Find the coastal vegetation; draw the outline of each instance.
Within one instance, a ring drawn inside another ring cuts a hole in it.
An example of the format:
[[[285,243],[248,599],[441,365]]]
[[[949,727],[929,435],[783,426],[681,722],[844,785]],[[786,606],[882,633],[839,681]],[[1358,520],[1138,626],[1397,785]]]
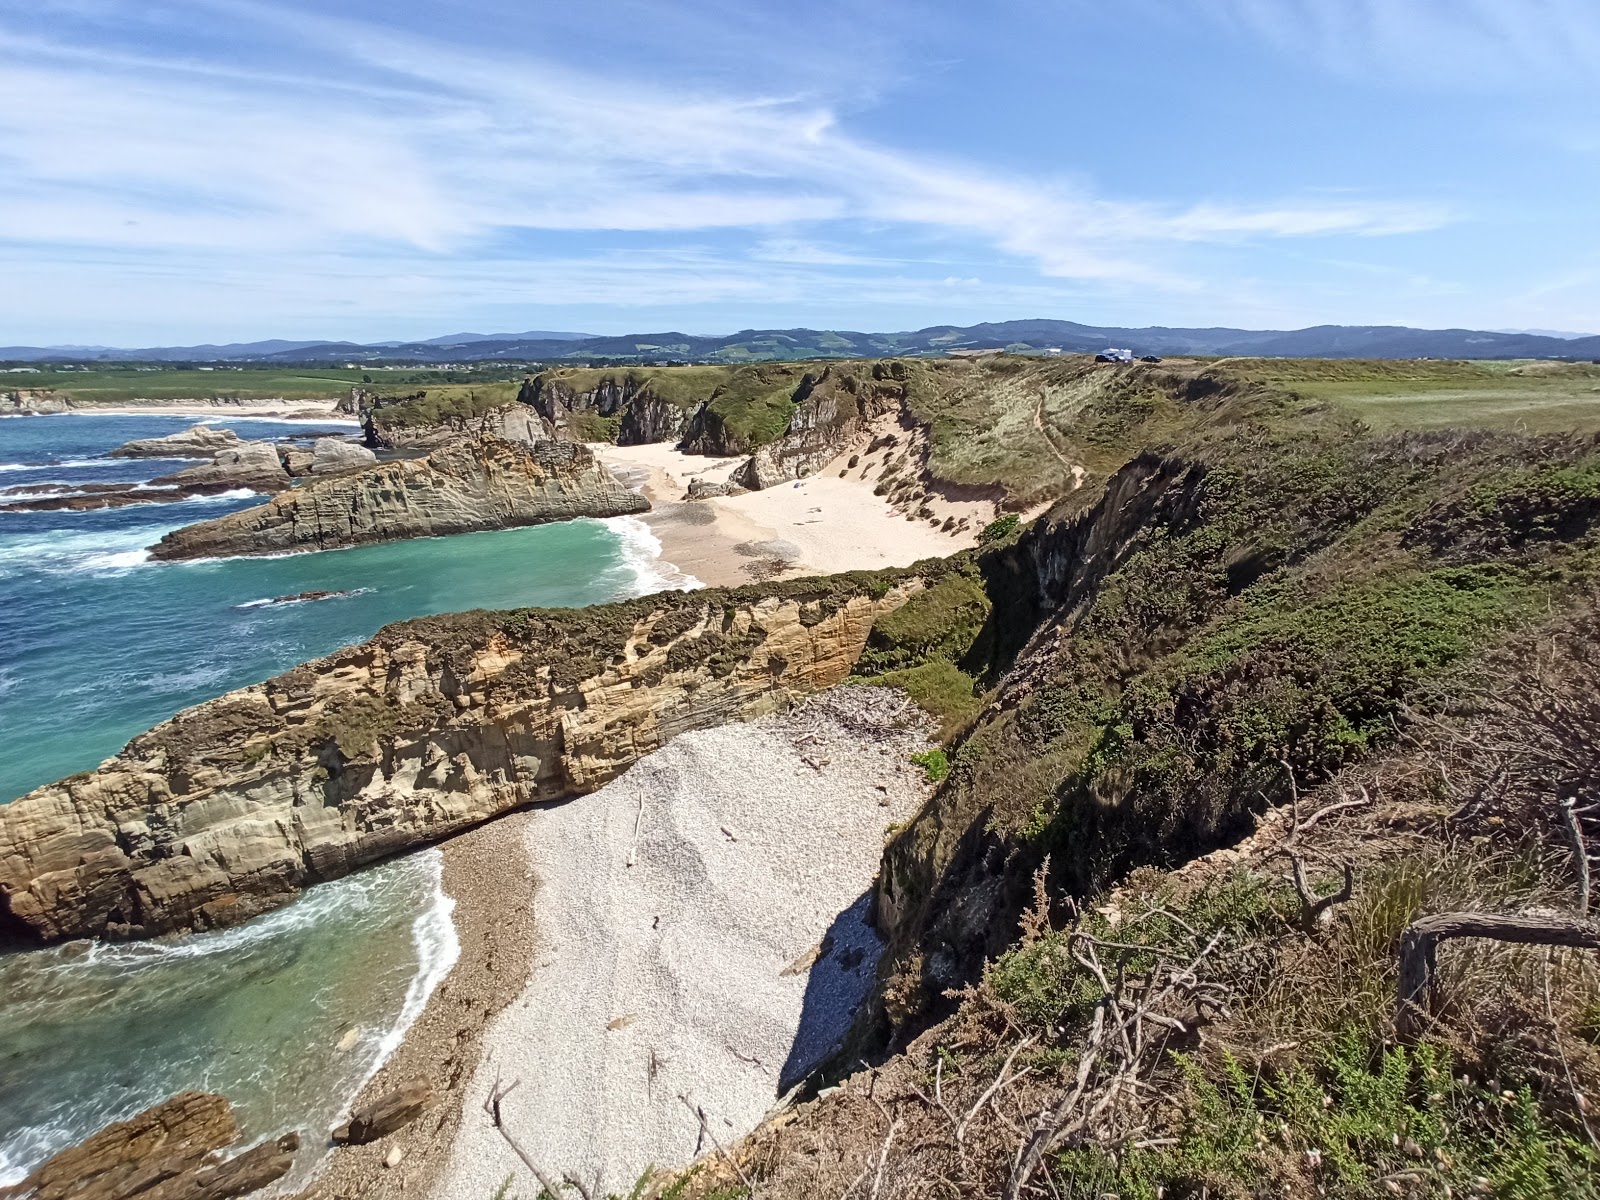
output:
[[[915,755],[933,797],[889,837],[874,897],[887,952],[847,1051],[807,1080],[793,1110],[650,1195],[779,1197],[845,1193],[1100,1197],[1595,1197],[1600,1161],[1589,1097],[1600,1096],[1600,971],[1592,951],[1468,938],[1439,954],[1425,1000],[1401,997],[1401,951],[1418,919],[1463,912],[1566,922],[1576,947],[1600,945],[1588,908],[1589,848],[1600,846],[1600,710],[1591,685],[1600,657],[1600,415],[1587,400],[1600,370],[1579,365],[1236,360],[1127,366],[997,356],[954,360],[778,366],[546,373],[519,394],[561,395],[579,431],[621,433],[635,404],[662,402],[745,446],[810,436],[823,405],[851,396],[864,457],[956,494],[993,495],[1010,512],[980,530],[974,549],[912,568],[634,600],[582,611],[525,610],[428,618],[172,721],[49,802],[79,813],[90,796],[114,796],[118,820],[152,777],[176,797],[193,781],[342,810],[417,791],[494,800],[434,826],[407,808],[402,836],[414,845],[515,806],[590,788],[666,737],[839,682],[899,687],[937,720],[940,746]],[[471,386],[385,407],[425,425],[491,402]],[[388,827],[380,839],[285,850],[285,861],[357,861],[399,845]],[[52,879],[24,880],[30,895],[78,895]]]

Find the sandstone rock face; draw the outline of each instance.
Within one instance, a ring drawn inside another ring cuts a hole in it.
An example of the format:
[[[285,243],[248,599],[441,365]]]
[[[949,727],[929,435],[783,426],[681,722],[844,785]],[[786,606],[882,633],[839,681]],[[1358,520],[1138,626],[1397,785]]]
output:
[[[311,481],[260,506],[176,530],[151,549],[156,558],[167,559],[276,553],[323,549],[381,541],[516,527],[587,516],[602,517],[646,511],[649,503],[616,480],[581,444],[546,442],[536,446],[485,436],[457,441],[418,459],[391,462]]]
[[[62,413],[72,410],[75,406],[70,400],[47,390],[20,390],[15,392],[0,392],[0,416],[30,416]]]
[[[439,447],[464,437],[491,436],[532,445],[552,437],[552,431],[540,418],[540,414],[526,403],[510,403],[493,408],[478,416],[446,415],[436,425],[396,426],[386,423],[383,408],[372,409],[365,420],[367,445],[387,449],[427,449]]]
[[[0,931],[43,941],[94,935],[141,936],[234,923],[292,898],[300,888],[475,825],[516,807],[589,793],[677,734],[771,711],[799,696],[837,684],[849,674],[877,617],[902,605],[929,576],[910,569],[648,597],[589,609],[456,614],[389,626],[370,641],[186,711],[138,738],[94,771],[70,777],[0,807]]]
[[[229,1102],[221,1096],[187,1091],[126,1121],[115,1123],[45,1161],[14,1189],[0,1190],[2,1200],[132,1200],[221,1200],[255,1191],[282,1177],[291,1168],[300,1140],[294,1133],[258,1145],[231,1159],[220,1159],[219,1152],[238,1141],[240,1134]]]
[[[151,481],[154,485],[171,487],[196,493],[207,490],[213,491],[242,488],[266,492],[279,491],[290,487],[290,478],[276,447],[270,442],[237,442],[235,446],[217,451],[210,463],[187,468]]]
[[[590,413],[603,418],[619,417],[615,442],[621,446],[678,440],[689,418],[690,408],[663,397],[653,389],[651,379],[628,372],[602,375],[589,390],[575,390],[560,378],[540,376],[524,385],[520,400],[534,408],[557,437],[577,439],[572,414]]]
[[[313,474],[326,474],[352,470],[375,465],[378,461],[376,455],[369,448],[338,438],[325,437],[315,440],[309,472]]]
[[[818,377],[808,377],[796,395],[796,407],[790,418],[787,430],[780,439],[755,451],[730,477],[731,481],[750,490],[759,490],[814,474],[863,435],[872,420],[898,409],[905,393],[904,381],[893,373],[900,363],[876,364],[871,377],[864,379],[857,374],[826,367]]]
[[[288,474],[293,477],[300,477],[311,473],[315,459],[312,451],[301,446],[287,445],[278,445],[278,454],[281,462]]]
[[[200,424],[163,437],[131,441],[109,452],[108,458],[186,458],[213,459],[220,451],[236,449],[244,443],[232,430]]]
[[[361,1145],[377,1140],[405,1126],[422,1114],[436,1100],[432,1088],[425,1079],[414,1078],[382,1095],[351,1113],[350,1120],[332,1131],[332,1140],[338,1144]]]

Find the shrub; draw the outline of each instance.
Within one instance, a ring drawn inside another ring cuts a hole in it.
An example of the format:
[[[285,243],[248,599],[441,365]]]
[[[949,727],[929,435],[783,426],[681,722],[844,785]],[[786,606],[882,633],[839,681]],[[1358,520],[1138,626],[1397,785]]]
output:
[[[911,754],[911,761],[922,767],[929,782],[937,783],[942,781],[949,775],[949,762],[944,750],[937,749]]]
[[[1006,514],[985,526],[978,534],[978,543],[983,546],[995,545],[1016,535],[1021,530],[1021,518],[1016,514]]]

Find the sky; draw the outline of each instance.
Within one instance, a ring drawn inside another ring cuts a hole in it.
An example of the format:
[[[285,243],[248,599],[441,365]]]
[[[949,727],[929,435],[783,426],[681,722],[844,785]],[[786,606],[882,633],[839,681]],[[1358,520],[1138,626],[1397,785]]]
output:
[[[1331,323],[1600,332],[1600,0],[810,0],[803,5],[752,0],[455,0],[0,0],[0,344],[168,345],[268,338],[412,339],[463,331],[695,332],[797,326],[882,331],[1038,316],[1101,324],[1288,328]]]

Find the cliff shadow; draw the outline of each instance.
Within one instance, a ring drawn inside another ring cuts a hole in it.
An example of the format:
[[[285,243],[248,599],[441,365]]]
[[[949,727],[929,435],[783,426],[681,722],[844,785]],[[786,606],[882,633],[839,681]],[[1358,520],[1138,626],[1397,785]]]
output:
[[[786,1093],[841,1047],[861,1006],[869,996],[885,945],[871,924],[873,892],[869,889],[835,917],[817,950],[817,958],[809,968],[799,1024],[789,1052],[779,1074],[778,1093]]]

